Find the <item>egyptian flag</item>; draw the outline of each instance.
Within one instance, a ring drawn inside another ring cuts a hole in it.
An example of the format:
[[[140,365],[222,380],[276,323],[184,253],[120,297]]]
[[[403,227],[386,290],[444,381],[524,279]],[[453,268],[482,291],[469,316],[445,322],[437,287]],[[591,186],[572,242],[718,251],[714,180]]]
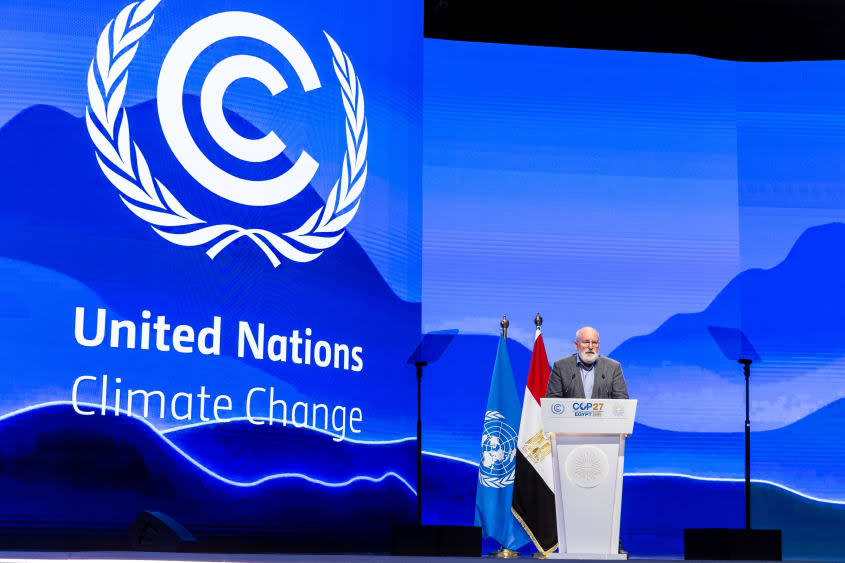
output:
[[[556,522],[553,473],[551,455],[551,445],[542,428],[540,400],[545,396],[550,374],[550,370],[542,336],[538,327],[535,339],[524,399],[519,432],[512,506],[512,512],[528,534],[539,552],[546,554],[555,550],[558,544]]]

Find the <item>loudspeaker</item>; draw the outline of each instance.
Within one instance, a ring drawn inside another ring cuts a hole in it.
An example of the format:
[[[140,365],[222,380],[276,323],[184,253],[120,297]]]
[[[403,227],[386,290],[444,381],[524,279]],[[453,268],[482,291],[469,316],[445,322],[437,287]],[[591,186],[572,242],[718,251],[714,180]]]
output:
[[[781,530],[712,529],[684,529],[684,558],[688,560],[759,560],[778,561],[782,560],[782,537]]]
[[[144,551],[190,551],[195,549],[197,541],[191,533],[186,528],[164,513],[153,511],[141,511],[129,529],[129,539],[130,549]]]
[[[392,527],[391,546],[391,555],[416,556],[456,556],[477,557],[481,556],[481,545],[482,539],[480,527],[439,525],[435,526],[413,526],[396,526]]]

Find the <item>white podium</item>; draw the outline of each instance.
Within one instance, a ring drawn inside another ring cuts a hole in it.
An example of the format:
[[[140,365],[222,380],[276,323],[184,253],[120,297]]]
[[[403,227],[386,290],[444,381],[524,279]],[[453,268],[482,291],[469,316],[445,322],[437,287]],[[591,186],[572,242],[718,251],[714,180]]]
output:
[[[555,499],[559,552],[549,553],[549,558],[572,559],[627,559],[627,555],[618,554],[625,438],[633,432],[637,400],[587,399],[553,399],[543,398],[541,402],[543,430],[550,434],[555,493]]]

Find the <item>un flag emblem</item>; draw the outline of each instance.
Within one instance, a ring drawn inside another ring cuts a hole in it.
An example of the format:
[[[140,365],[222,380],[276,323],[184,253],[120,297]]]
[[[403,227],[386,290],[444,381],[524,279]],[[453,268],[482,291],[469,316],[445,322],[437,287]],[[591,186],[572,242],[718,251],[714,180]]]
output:
[[[518,434],[513,427],[506,423],[502,414],[496,411],[487,411],[485,415],[484,429],[482,437],[481,458],[479,468],[479,482],[486,487],[503,488],[513,483],[515,474],[515,460],[517,449]]]

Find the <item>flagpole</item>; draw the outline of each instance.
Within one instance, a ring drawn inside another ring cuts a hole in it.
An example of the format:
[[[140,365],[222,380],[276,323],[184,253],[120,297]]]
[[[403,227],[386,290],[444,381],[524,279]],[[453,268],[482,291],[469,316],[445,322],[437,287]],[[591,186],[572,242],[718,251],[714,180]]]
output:
[[[519,553],[501,545],[499,550],[494,552],[488,553],[488,556],[498,558],[516,558],[521,557]],[[510,324],[505,314],[500,324],[501,329],[504,340],[507,341],[507,333],[509,325]]]
[[[540,401],[546,395],[550,371],[542,333],[543,318],[539,312],[534,317],[535,331],[530,365],[523,397],[523,406],[519,426],[517,460],[514,482],[512,510],[513,515],[531,539],[537,551],[532,557],[545,560],[551,552],[558,548],[550,443],[543,430]]]
[[[538,311],[534,319],[534,325],[535,323],[537,333],[541,333],[542,329],[540,328],[543,322],[543,318]],[[542,559],[547,559],[548,555],[540,550],[538,553],[531,554],[533,558]]]

